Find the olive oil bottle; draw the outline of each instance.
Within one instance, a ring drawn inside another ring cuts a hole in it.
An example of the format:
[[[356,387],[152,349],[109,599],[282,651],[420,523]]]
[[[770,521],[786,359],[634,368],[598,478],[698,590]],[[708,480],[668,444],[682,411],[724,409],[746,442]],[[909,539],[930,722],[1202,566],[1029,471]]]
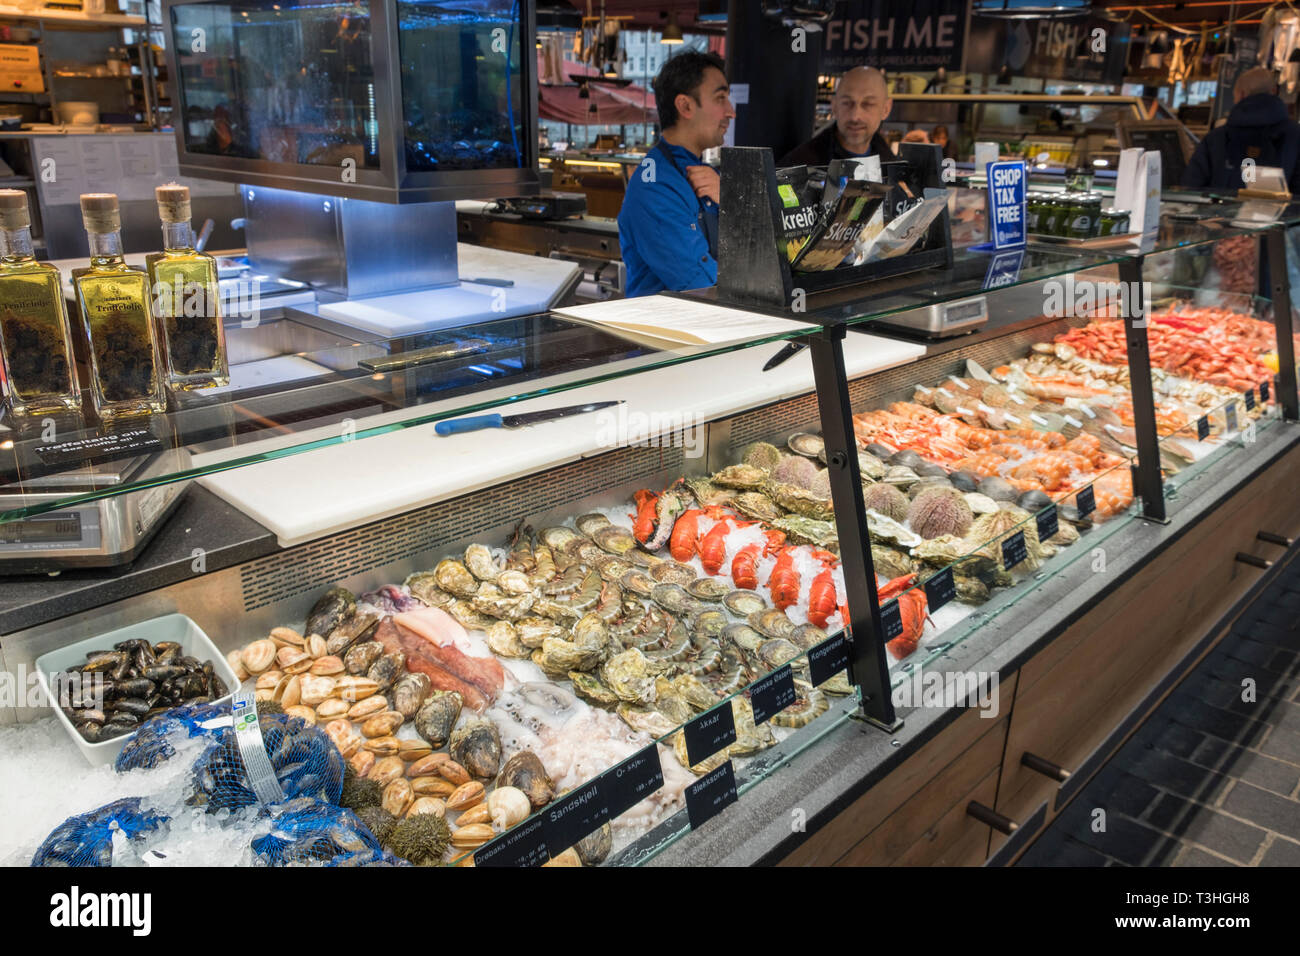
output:
[[[80,196],[83,220],[90,244],[90,266],[73,270],[73,284],[89,357],[91,392],[96,412],[105,424],[167,410],[159,353],[156,341],[146,272],[126,266],[123,258],[118,200],[115,194],[93,193]]]
[[[35,260],[30,233],[30,217],[26,193],[20,190],[0,189],[0,359],[3,375],[3,395],[10,414],[17,423],[53,414],[80,411],[81,403],[67,314],[60,276],[55,267]]]
[[[218,279],[215,258],[194,250],[189,190],[187,186],[171,183],[156,188],[155,193],[163,229],[164,251],[146,256],[155,314],[169,387],[181,391],[224,386],[230,382],[220,308]]]

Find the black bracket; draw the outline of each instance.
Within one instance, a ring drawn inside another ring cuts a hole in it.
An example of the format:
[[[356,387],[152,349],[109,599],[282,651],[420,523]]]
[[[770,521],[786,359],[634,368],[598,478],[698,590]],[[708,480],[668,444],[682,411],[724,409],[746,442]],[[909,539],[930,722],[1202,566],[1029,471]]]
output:
[[[1267,228],[1261,244],[1261,259],[1266,251],[1270,283],[1270,295],[1277,338],[1277,352],[1279,363],[1276,393],[1284,421],[1300,421],[1300,395],[1297,390],[1296,360],[1293,336],[1292,308],[1286,257],[1286,230],[1284,224],[1276,223]]]
[[[1142,280],[1144,257],[1139,255],[1120,261],[1118,265],[1126,335],[1126,346],[1138,457],[1133,470],[1135,494],[1142,500],[1142,519],[1163,523],[1167,521],[1156,424],[1148,338],[1149,308]]]

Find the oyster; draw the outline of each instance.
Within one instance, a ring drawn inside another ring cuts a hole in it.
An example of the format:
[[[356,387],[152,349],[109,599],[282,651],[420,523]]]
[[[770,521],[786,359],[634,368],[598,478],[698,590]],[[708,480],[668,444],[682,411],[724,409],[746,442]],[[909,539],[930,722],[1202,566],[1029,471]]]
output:
[[[850,681],[846,671],[841,671],[818,686],[825,693],[838,696],[846,696],[853,693],[853,686]]]
[[[601,578],[607,582],[616,583],[626,574],[633,569],[631,565],[617,557],[610,555],[606,555],[593,563]]]
[[[538,535],[538,539],[541,543],[555,551],[563,550],[567,546],[574,543],[575,539],[582,539],[586,537],[573,529],[561,526],[545,528]]]
[[[393,689],[394,710],[405,718],[414,718],[433,689],[430,678],[425,673],[407,673],[396,682]]]
[[[412,574],[405,580],[404,585],[412,595],[430,606],[441,607],[453,600],[454,596],[441,588],[437,583],[435,573],[427,571]]]
[[[689,758],[686,746],[684,733],[680,732],[674,735],[673,742],[674,752],[682,766],[688,768],[692,774],[703,776],[718,768],[729,759],[730,748],[725,748],[693,765],[689,765]]]
[[[608,626],[605,620],[595,613],[588,613],[575,624],[572,629],[572,640],[575,645],[587,651],[599,654],[603,660],[611,640]],[[591,668],[575,668],[582,670],[587,670]]]
[[[801,653],[800,647],[786,638],[777,638],[766,641],[758,647],[757,658],[769,672],[799,657]]]
[[[790,436],[787,442],[788,447],[796,454],[815,459],[824,450],[825,444],[821,436],[808,433],[797,433]]]
[[[495,726],[491,721],[480,719],[470,719],[452,732],[449,742],[449,748],[453,758],[474,777],[484,779],[495,777],[500,769],[502,752],[500,738]]]
[[[764,635],[748,624],[731,624],[723,631],[723,638],[737,648],[746,655],[756,653],[758,648],[764,641]],[[755,612],[760,615],[763,612]]]
[[[989,588],[978,577],[954,574],[954,580],[955,590],[957,599],[963,603],[977,605],[984,603],[990,598]]]
[[[736,495],[735,489],[719,488],[707,479],[701,478],[686,479],[686,485],[701,507],[708,507],[714,505],[722,505],[731,501]]]
[[[571,641],[548,637],[543,640],[541,647],[533,651],[532,660],[550,677],[558,679],[564,677],[571,670],[588,671],[599,665],[604,655],[603,650],[581,646]]]
[[[770,476],[767,469],[745,464],[730,465],[711,476],[710,480],[713,485],[729,488],[752,491],[761,489]]]
[[[797,515],[788,515],[772,522],[773,526],[785,533],[787,541],[793,544],[803,544],[825,549],[838,554],[838,536],[836,527],[833,521],[816,519]]]
[[[580,697],[598,706],[605,707],[613,706],[619,702],[618,696],[611,690],[595,675],[578,671],[570,671],[568,676],[572,683],[575,693]]]
[[[484,582],[471,600],[471,606],[475,611],[493,618],[513,621],[521,618],[528,614],[537,599],[530,589],[525,593],[514,595],[506,594],[496,584]]]
[[[685,590],[679,584],[659,584],[652,590],[651,597],[660,607],[673,614],[680,614],[686,611],[692,600]]]
[[[608,524],[594,531],[593,537],[597,545],[607,553],[618,556],[624,555],[634,550],[637,542],[629,530],[613,524]]]
[[[1068,522],[1058,522],[1058,529],[1057,533],[1048,539],[1048,543],[1057,546],[1067,546],[1079,540],[1080,535],[1077,527]]]
[[[861,478],[877,481],[885,477],[887,467],[882,460],[869,452],[860,450],[858,454],[859,469]]]
[[[700,711],[706,710],[713,706],[717,703],[717,697],[703,682],[693,675],[684,673],[678,675],[672,679],[672,685],[676,694],[686,701],[693,708]]]
[[[432,745],[434,749],[439,749],[447,744],[463,706],[463,698],[457,691],[434,690],[416,713],[414,723],[417,733]]]
[[[796,626],[789,618],[783,610],[772,608],[752,614],[748,617],[747,622],[752,628],[768,638],[789,638]]]
[[[502,569],[498,567],[491,550],[486,545],[475,543],[467,547],[464,556],[463,562],[465,566],[475,577],[484,582],[494,581]]]
[[[381,656],[366,672],[366,677],[377,684],[379,693],[386,693],[406,670],[406,655],[401,650]]]
[[[694,581],[698,576],[691,566],[673,561],[662,561],[651,568],[649,574],[653,580],[662,584],[673,584],[684,587]]]
[[[639,569],[632,569],[624,574],[620,579],[620,584],[625,590],[645,597],[649,596],[656,585],[656,581],[646,571]]]
[[[377,641],[369,641],[352,646],[347,652],[343,660],[346,671],[350,674],[359,676],[364,674],[383,656],[385,649],[383,644]]]
[[[794,485],[776,482],[770,482],[765,485],[764,490],[777,506],[789,512],[820,521],[829,521],[833,519],[832,503],[829,498],[822,498],[807,490]]]
[[[358,642],[364,640],[383,619],[383,615],[377,611],[364,611],[353,614],[340,624],[329,634],[325,644],[326,653],[333,656],[339,656]]]
[[[700,641],[716,642],[720,639],[723,632],[729,623],[727,616],[721,611],[714,609],[706,609],[696,614],[691,621],[690,629],[698,647]]]
[[[781,517],[782,513],[775,503],[765,494],[755,491],[748,491],[737,495],[730,504],[734,509],[749,518],[770,523]]]
[[[994,561],[1000,570],[1009,570],[1003,565],[1002,542],[1018,530],[1024,534],[1027,557],[1020,565],[1027,571],[1037,571],[1048,552],[1040,544],[1035,523],[1027,520],[1031,515],[1021,509],[1011,506],[992,514],[980,516],[972,525],[966,539],[972,550],[978,548],[978,553]]]
[[[727,610],[740,617],[747,617],[754,612],[761,612],[768,607],[768,603],[757,592],[745,590],[734,590],[724,596],[723,603]]]
[[[553,621],[538,617],[529,617],[513,623],[518,641],[525,649],[539,649],[546,638],[562,638],[564,633],[563,629]]]
[[[923,539],[900,523],[882,514],[871,509],[866,511],[870,536],[874,542],[880,542],[908,548],[913,548],[922,543]]]
[[[673,732],[681,722],[675,722],[656,709],[633,705],[625,702],[619,705],[616,712],[632,729],[645,733],[657,739]]]
[[[458,599],[454,599],[442,608],[467,629],[486,631],[497,619],[481,613],[473,608],[470,602]]]
[[[695,710],[682,696],[677,693],[674,684],[665,678],[661,677],[656,681],[657,695],[655,709],[665,717],[677,725],[681,725],[695,716]]]
[[[728,757],[748,756],[773,746],[777,742],[769,726],[765,724],[760,726],[756,724],[750,702],[742,695],[737,695],[731,700],[737,740],[726,751]]]
[[[477,591],[479,583],[469,571],[461,562],[449,558],[441,560],[434,570],[434,576],[437,586],[456,597],[463,598],[472,598]]]
[[[809,650],[825,641],[829,635],[825,630],[812,624],[797,626],[788,639],[802,650]]]
[[[343,588],[337,587],[328,590],[312,607],[307,617],[305,627],[303,635],[317,634],[327,637],[341,624],[356,612],[356,598],[351,592]]]
[[[575,519],[574,523],[578,530],[584,534],[594,538],[597,531],[611,524],[610,519],[602,513],[587,513]]]
[[[488,628],[486,637],[489,648],[492,652],[502,657],[521,659],[529,656],[530,650],[521,643],[517,630],[509,621],[499,621]]]
[[[720,601],[731,590],[722,580],[715,578],[698,578],[687,585],[685,589],[688,594],[695,599],[712,602]]]
[[[904,552],[898,549],[881,545],[873,544],[871,548],[872,561],[875,573],[890,580],[912,573],[915,568],[915,562]]]
[[[501,572],[494,583],[504,593],[511,596],[519,596],[533,593],[533,586],[527,574],[519,570],[508,569]]]
[[[601,667],[600,676],[605,684],[620,700],[632,703],[643,704],[653,703],[656,695],[655,677],[663,668],[651,661],[639,649],[631,648],[608,659]]]
[[[529,750],[522,750],[511,756],[501,768],[496,781],[496,787],[513,787],[524,793],[533,809],[539,809],[549,803],[555,796],[554,784],[537,755]]]

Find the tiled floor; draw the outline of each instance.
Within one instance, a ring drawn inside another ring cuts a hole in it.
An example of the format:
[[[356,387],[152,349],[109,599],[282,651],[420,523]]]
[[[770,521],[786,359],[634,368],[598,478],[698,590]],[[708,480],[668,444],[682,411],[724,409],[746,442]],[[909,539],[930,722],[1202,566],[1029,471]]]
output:
[[[1230,635],[1207,657],[1027,851],[1018,866],[1300,866],[1300,560],[1294,560],[1239,620]]]

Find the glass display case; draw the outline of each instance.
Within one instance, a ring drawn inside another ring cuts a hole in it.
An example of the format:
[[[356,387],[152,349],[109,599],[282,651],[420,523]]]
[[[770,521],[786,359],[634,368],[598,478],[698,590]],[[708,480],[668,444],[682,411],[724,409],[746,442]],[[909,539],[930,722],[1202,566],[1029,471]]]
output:
[[[1261,231],[1232,225],[1240,207],[1221,206],[1216,217],[1173,223],[1137,252],[1022,249],[1012,262],[962,249],[952,266],[813,296],[799,325],[711,345],[656,349],[553,315],[546,342],[529,338],[527,321],[503,320],[395,350],[390,343],[321,340],[312,356],[334,371],[279,402],[285,416],[272,421],[247,399],[225,409],[227,433],[188,431],[184,411],[165,417],[176,444],[198,454],[191,468],[4,510],[0,530],[90,500],[191,477],[276,532],[276,550],[101,609],[29,626],[5,638],[7,665],[156,613],[160,602],[194,616],[257,698],[325,731],[355,772],[380,783],[361,799],[401,814],[429,812],[450,824],[416,859],[464,865],[652,862],[855,717],[896,731],[892,688],[949,655],[1049,584],[1086,571],[1098,548],[1145,520],[1163,520],[1297,413],[1294,350],[1275,338],[1271,301],[1290,299],[1282,233],[1299,215]],[[1230,239],[1268,266],[1269,296],[1188,281],[1202,258]],[[525,429],[437,435],[438,423],[491,410],[507,415],[600,401],[624,403]],[[990,321],[959,338],[920,342],[897,329],[915,311],[980,300]],[[19,441],[4,477],[11,494],[60,470]],[[809,346],[769,372],[759,370],[793,340]],[[45,834],[28,832],[20,849],[30,853]],[[547,351],[551,336],[568,336],[566,349]]]
[[[319,0],[287,7],[267,2],[176,2],[164,4],[175,85],[178,148],[182,173],[227,181],[394,203],[523,194],[537,185],[535,72],[526,68],[525,51],[532,52],[531,21],[516,0],[467,4],[453,0],[381,0],[352,3]]]

